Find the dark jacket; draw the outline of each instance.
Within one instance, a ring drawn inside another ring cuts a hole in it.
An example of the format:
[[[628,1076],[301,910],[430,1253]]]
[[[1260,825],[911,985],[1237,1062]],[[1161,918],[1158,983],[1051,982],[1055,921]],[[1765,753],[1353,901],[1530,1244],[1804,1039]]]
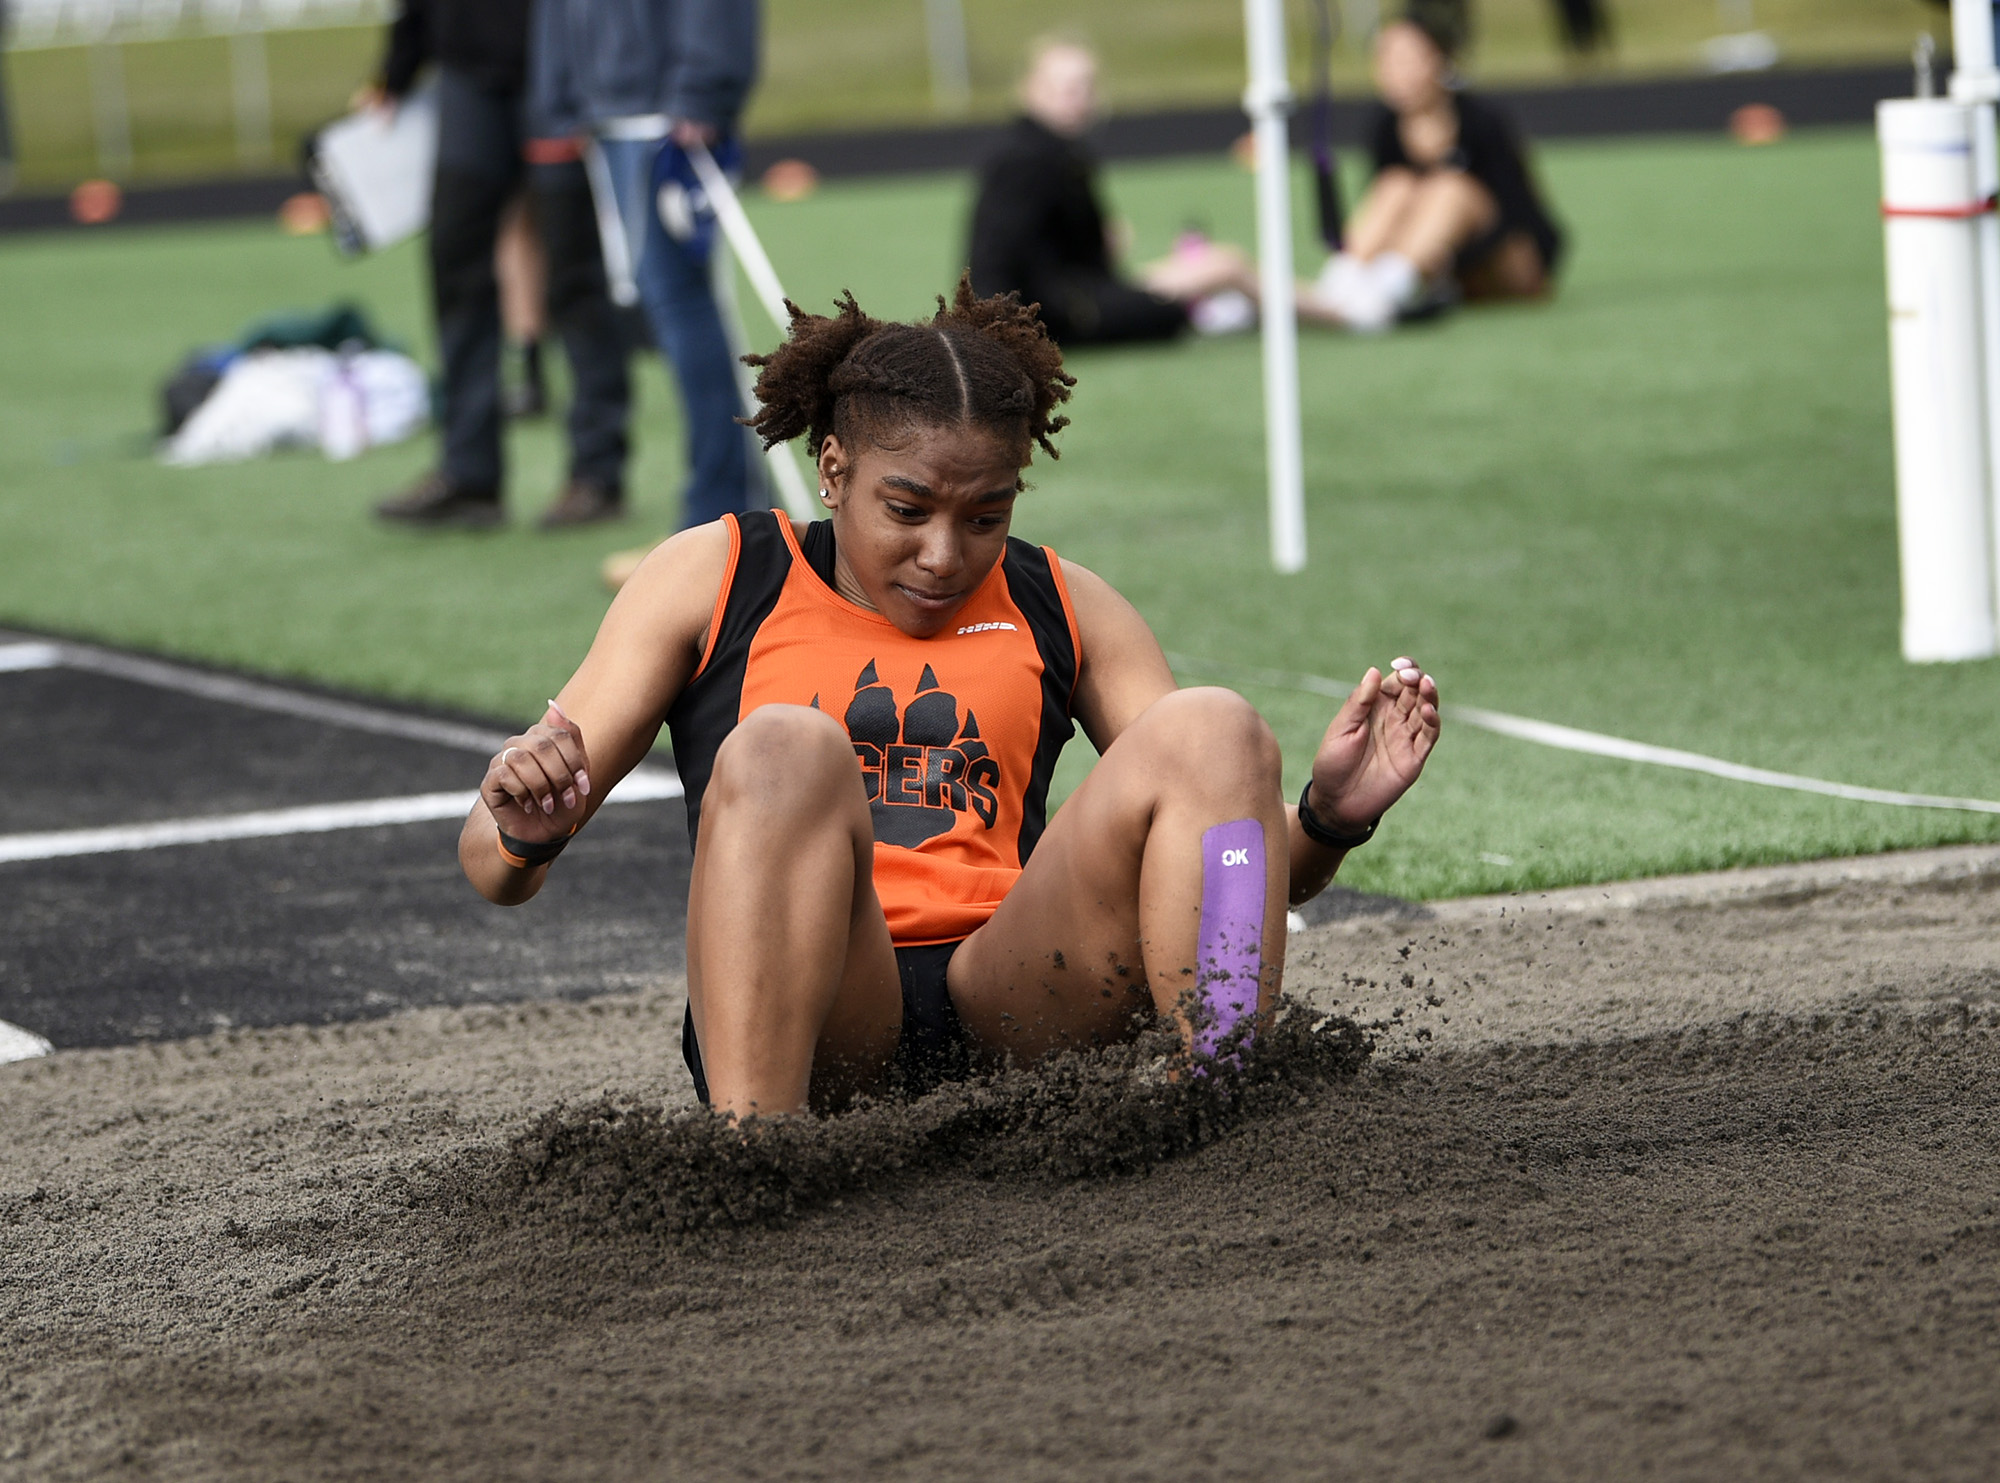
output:
[[[659,114],[708,124],[725,134],[733,132],[758,70],[759,0],[536,0],[529,116],[531,131],[538,137],[558,137],[594,128],[611,119]]]
[[[1491,191],[1499,208],[1499,220],[1493,232],[1474,246],[1486,245],[1514,232],[1525,232],[1534,240],[1546,269],[1553,271],[1561,256],[1564,237],[1538,194],[1522,147],[1507,116],[1475,94],[1460,92],[1452,94],[1459,124],[1457,144],[1441,164],[1463,170]],[[1411,161],[1404,150],[1396,113],[1378,102],[1370,121],[1368,134],[1376,173],[1393,166],[1422,172],[1424,168]]]
[[[1078,279],[1101,281],[1113,278],[1103,215],[1097,199],[1094,160],[1080,142],[1060,136],[1033,119],[1018,118],[982,169],[972,223],[969,259],[975,291],[982,295],[1018,291],[1025,302],[1058,303]]]
[[[391,29],[380,79],[384,91],[398,99],[409,93],[418,73],[426,63],[435,62],[465,74],[485,92],[517,93],[526,86],[530,0],[404,0]]]

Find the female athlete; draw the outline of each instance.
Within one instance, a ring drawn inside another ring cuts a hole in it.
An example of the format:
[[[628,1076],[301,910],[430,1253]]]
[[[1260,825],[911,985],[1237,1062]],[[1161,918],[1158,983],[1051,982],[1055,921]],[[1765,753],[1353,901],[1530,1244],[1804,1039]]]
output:
[[[805,525],[771,512],[731,517],[675,535],[648,558],[616,598],[587,657],[544,716],[492,760],[459,844],[464,873],[489,901],[514,905],[536,894],[556,853],[669,726],[685,793],[695,856],[688,908],[686,1057],[703,1100],[732,1117],[829,1108],[897,1085],[919,1089],[978,1066],[1126,1037],[1150,1014],[1170,1017],[1205,1050],[1245,1016],[1272,1009],[1283,972],[1287,903],[1310,899],[1418,776],[1439,732],[1436,688],[1411,659],[1368,672],[1328,729],[1299,806],[1280,797],[1280,750],[1263,718],[1234,692],[1180,688],[1138,612],[1094,573],[1008,534],[1024,468],[1068,420],[1053,414],[1073,384],[1034,312],[1011,297],[979,299],[961,282],[954,303],[920,324],[876,322],[846,298],[830,319],[795,311],[787,342],[760,364],[758,432],[767,444],[808,436],[830,518]],[[1044,816],[1056,755],[1079,724],[1102,758],[1052,820]]]

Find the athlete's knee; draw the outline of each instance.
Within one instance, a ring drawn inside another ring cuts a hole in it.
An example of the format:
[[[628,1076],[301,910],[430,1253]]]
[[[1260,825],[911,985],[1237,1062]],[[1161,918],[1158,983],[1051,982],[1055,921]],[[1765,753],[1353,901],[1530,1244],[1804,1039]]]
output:
[[[1448,209],[1484,220],[1498,211],[1495,200],[1488,188],[1467,171],[1454,169],[1436,172],[1423,182],[1423,193],[1426,198],[1448,204]]]
[[[836,720],[815,708],[793,705],[767,705],[754,710],[734,727],[719,749],[704,801],[704,810],[748,805],[798,810],[807,805],[826,806],[850,795],[855,803],[863,802],[859,768],[850,739]],[[801,823],[814,816],[809,806],[801,816]]]
[[[1185,769],[1203,777],[1275,781],[1281,767],[1280,749],[1268,723],[1250,703],[1229,689],[1199,687],[1176,691],[1160,700],[1143,715],[1156,750],[1162,752],[1169,765]]]

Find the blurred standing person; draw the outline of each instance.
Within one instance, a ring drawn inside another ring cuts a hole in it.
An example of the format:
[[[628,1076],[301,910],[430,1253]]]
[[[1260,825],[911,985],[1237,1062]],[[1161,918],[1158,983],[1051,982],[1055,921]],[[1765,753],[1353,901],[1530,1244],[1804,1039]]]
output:
[[[1248,328],[1255,321],[1255,267],[1239,249],[1189,235],[1168,258],[1143,268],[1136,283],[1117,274],[1110,228],[1098,198],[1095,160],[1082,141],[1098,112],[1097,61],[1089,47],[1053,39],[1036,44],[1018,91],[1023,110],[981,172],[968,253],[974,291],[983,296],[1017,293],[1025,304],[1038,304],[1051,336],[1064,345],[1162,340],[1193,327],[1215,333]]]
[[[425,64],[437,64],[439,128],[429,244],[433,302],[442,368],[441,465],[403,493],[375,507],[385,521],[418,526],[487,527],[501,523],[503,474],[501,364],[502,329],[495,254],[504,215],[525,184],[548,257],[548,311],[563,341],[575,385],[567,420],[571,464],[565,485],[540,522],[547,529],[622,515],[630,395],[625,346],[606,288],[587,184],[575,151],[537,154],[527,150],[524,123],[530,0],[405,0],[391,30],[373,106],[392,109],[408,93]]]
[[[538,140],[587,135],[601,153],[632,260],[634,282],[653,337],[673,371],[682,399],[689,467],[681,525],[695,526],[763,503],[762,473],[753,466],[736,367],[714,289],[716,223],[693,177],[685,150],[706,146],[727,169],[735,153],[735,129],[757,72],[759,32],[758,0],[537,0],[531,82],[533,130]]]
[[[527,192],[514,197],[502,217],[495,257],[502,324],[508,351],[519,357],[520,379],[503,390],[503,412],[509,418],[537,417],[547,411],[548,401],[542,354],[547,332],[548,257]]]
[[[1553,0],[1559,34],[1565,50],[1572,58],[1580,60],[1609,49],[1612,40],[1610,16],[1603,0]]]
[[[1509,120],[1493,105],[1459,87],[1451,62],[1458,35],[1434,10],[1415,7],[1378,33],[1372,67],[1380,99],[1367,126],[1375,173],[1348,226],[1344,250],[1331,257],[1314,283],[1299,285],[1299,315],[1365,332],[1383,331],[1415,308],[1463,299],[1537,298],[1550,292],[1563,244],[1562,234],[1539,196],[1523,149]]]

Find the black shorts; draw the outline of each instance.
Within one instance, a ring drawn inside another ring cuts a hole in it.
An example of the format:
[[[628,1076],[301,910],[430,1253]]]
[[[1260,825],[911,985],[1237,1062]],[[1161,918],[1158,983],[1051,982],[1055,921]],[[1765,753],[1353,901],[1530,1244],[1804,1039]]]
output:
[[[1495,224],[1466,243],[1455,253],[1451,271],[1453,276],[1462,286],[1471,281],[1476,281],[1511,238],[1524,237],[1534,247],[1545,279],[1552,275],[1554,265],[1532,232],[1520,225],[1502,221]]]
[[[960,942],[900,948],[894,950],[901,982],[903,1018],[895,1059],[897,1077],[904,1092],[919,1096],[948,1081],[964,1079],[971,1071],[970,1044],[948,993],[946,980],[949,963]],[[709,1091],[690,1008],[683,1019],[683,1055],[702,1105],[709,1105]]]

